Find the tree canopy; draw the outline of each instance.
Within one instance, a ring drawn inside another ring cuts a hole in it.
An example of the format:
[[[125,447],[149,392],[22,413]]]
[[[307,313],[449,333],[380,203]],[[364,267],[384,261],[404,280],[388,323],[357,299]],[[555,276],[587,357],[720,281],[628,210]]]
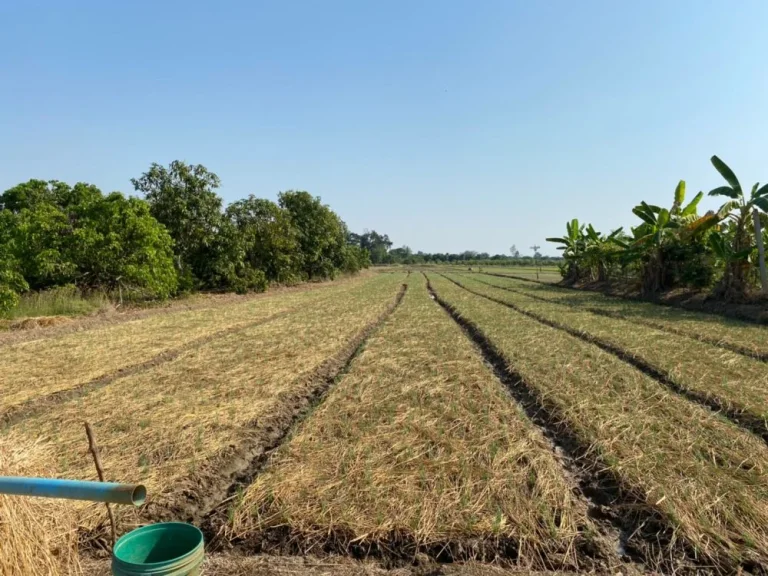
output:
[[[353,236],[339,216],[319,199],[304,191],[280,192],[277,203],[251,195],[226,207],[217,192],[221,179],[203,165],[174,161],[167,166],[153,163],[146,172],[130,181],[143,198],[127,197],[118,192],[105,195],[94,185],[80,182],[72,186],[60,181],[28,180],[0,194],[0,313],[15,306],[21,292],[67,285],[152,298],[165,298],[181,291],[212,290],[244,292],[265,290],[269,282],[287,283],[333,278],[340,272],[354,273],[371,264],[369,250],[348,239]]]
[[[126,198],[120,193],[105,195],[95,186],[81,182],[72,187],[60,181],[31,180],[6,191],[0,197],[0,271],[5,280],[0,280],[6,291],[10,288],[17,292],[27,288],[40,289],[69,284],[90,288],[123,289],[138,291],[152,297],[166,298],[176,290],[176,276],[173,266],[173,244],[168,232],[150,215],[147,203],[137,198]]]

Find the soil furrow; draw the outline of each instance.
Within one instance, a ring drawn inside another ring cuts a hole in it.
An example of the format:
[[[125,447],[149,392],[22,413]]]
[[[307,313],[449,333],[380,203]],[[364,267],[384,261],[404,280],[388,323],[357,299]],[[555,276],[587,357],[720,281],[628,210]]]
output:
[[[554,284],[530,278],[523,277],[521,276],[500,274],[496,273],[486,272],[479,272],[481,274],[503,278],[519,280],[548,286],[552,286],[556,284]]]
[[[284,316],[294,311],[293,309],[281,312],[260,320],[248,323],[235,325],[196,339],[176,348],[165,351],[143,362],[123,367],[72,388],[62,390],[40,397],[35,397],[11,407],[0,413],[0,427],[8,427],[63,402],[83,396],[108,385],[119,379],[144,372],[163,364],[174,360],[186,352],[197,349],[213,341],[244,330],[264,324]]]
[[[704,296],[704,300],[696,301],[692,299],[672,298],[665,300],[662,295],[634,295],[623,292],[608,285],[596,286],[574,286],[562,283],[549,282],[513,275],[485,272],[480,272],[480,274],[530,282],[547,286],[582,292],[598,293],[610,297],[628,301],[641,302],[662,306],[728,318],[759,325],[768,323],[768,316],[765,312],[764,307],[757,305],[747,305],[731,304]]]
[[[197,524],[203,529],[208,543],[214,548],[227,545],[219,536],[228,521],[228,507],[238,496],[268,464],[270,456],[288,439],[291,433],[322,401],[331,387],[347,370],[373,332],[391,315],[401,302],[408,287],[403,284],[392,303],[372,322],[352,337],[339,352],[326,360],[301,382],[295,386],[296,391],[281,398],[278,406],[271,415],[250,424],[249,437],[233,449],[210,460],[195,477],[195,486],[188,487],[148,505],[142,515],[144,520],[181,520]]]
[[[577,483],[563,474],[549,443],[525,417],[460,328],[432,301],[422,276],[412,285],[398,314],[381,329],[320,409],[307,421],[252,486],[237,507],[230,531],[235,546],[244,553],[338,555],[377,560],[387,567],[475,560],[506,565],[568,570],[598,570],[621,563],[612,548],[586,518],[587,504],[571,494]],[[488,469],[483,451],[503,438],[506,443],[492,469]],[[501,514],[516,528],[493,529],[488,519]],[[385,498],[376,495],[383,477],[397,483]],[[465,505],[453,490],[465,490],[465,502],[472,502],[472,521],[460,512]],[[438,423],[446,417],[454,418],[448,432]],[[486,418],[473,420],[481,406],[489,412]],[[527,485],[532,475],[537,476],[535,491]],[[438,526],[452,525],[443,533]],[[380,415],[393,413],[393,420]]]
[[[536,300],[551,304],[557,304],[575,310],[582,310],[605,317],[635,323],[711,345],[756,360],[768,363],[768,354],[710,337],[703,333],[695,333],[677,329],[672,326],[640,318],[629,318],[619,313],[601,309],[596,307],[576,305],[542,297],[522,290],[518,290],[510,287],[495,285],[477,278],[472,278],[476,281],[491,287],[526,296]]]
[[[429,290],[434,299],[464,331],[467,336],[477,347],[496,375],[531,420],[562,456],[561,461],[565,474],[575,479],[578,485],[578,495],[587,501],[591,516],[599,526],[606,541],[612,543],[613,555],[627,561],[657,567],[662,557],[673,566],[676,559],[668,556],[670,547],[679,555],[692,556],[692,550],[674,532],[667,519],[645,505],[646,497],[636,488],[627,484],[597,453],[589,442],[581,438],[568,427],[567,420],[561,409],[541,394],[509,365],[504,355],[485,335],[477,325],[460,315],[452,305],[440,297],[428,282]],[[643,540],[640,546],[637,541],[638,536]]]
[[[655,380],[669,390],[689,401],[709,409],[721,415],[736,425],[760,437],[764,442],[768,443],[768,425],[762,418],[751,414],[745,409],[738,406],[728,406],[717,397],[700,393],[684,387],[669,377],[664,371],[640,358],[629,353],[621,348],[585,332],[559,323],[519,307],[514,304],[477,292],[449,277],[440,275],[464,290],[478,296],[507,307],[540,323],[566,333],[598,347],[637,369]]]

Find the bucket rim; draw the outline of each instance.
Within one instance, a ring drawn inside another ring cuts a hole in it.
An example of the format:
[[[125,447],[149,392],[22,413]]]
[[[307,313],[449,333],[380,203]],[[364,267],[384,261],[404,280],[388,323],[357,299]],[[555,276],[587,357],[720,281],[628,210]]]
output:
[[[190,557],[197,555],[204,546],[204,536],[201,530],[195,525],[183,522],[161,522],[146,525],[135,529],[125,534],[118,539],[113,548],[112,555],[112,561],[127,567],[138,566],[149,568],[157,567],[158,568],[165,566],[171,563],[179,562],[190,559]],[[193,532],[200,539],[194,547],[184,554],[173,559],[156,562],[142,563],[137,563],[122,559],[117,555],[122,541],[123,545],[132,539],[128,536],[135,536],[139,533],[150,532],[154,530],[161,530],[167,527],[174,527]]]

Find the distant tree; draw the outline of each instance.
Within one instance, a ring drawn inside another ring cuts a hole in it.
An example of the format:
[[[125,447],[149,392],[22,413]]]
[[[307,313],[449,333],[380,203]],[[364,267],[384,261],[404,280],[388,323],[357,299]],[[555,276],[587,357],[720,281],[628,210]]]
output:
[[[402,247],[390,250],[388,256],[389,263],[396,263],[413,264],[413,259],[412,257],[413,253],[410,247],[404,245]]]
[[[520,253],[519,251],[514,244],[510,247],[510,253],[513,259],[514,258],[518,258],[520,257]]]
[[[392,242],[386,234],[382,235],[373,230],[373,231],[364,230],[363,235],[355,234],[351,234],[349,242],[369,252],[371,264],[382,264],[387,262],[388,252],[392,245]]]

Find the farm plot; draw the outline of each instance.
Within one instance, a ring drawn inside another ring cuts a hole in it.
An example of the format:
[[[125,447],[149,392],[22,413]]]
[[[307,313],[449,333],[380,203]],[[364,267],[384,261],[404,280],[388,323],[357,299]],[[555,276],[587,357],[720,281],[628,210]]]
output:
[[[107,384],[116,378],[147,369],[158,363],[172,359],[187,351],[242,329],[254,326],[287,311],[340,296],[360,286],[361,279],[343,285],[309,291],[267,296],[233,305],[169,314],[162,314],[139,320],[67,334],[57,338],[49,338],[13,344],[0,348],[0,424],[19,419],[32,409],[45,406],[70,396]]]
[[[557,303],[532,298],[521,291],[512,292],[487,285],[469,278],[454,276],[464,286],[475,292],[506,303],[595,343],[646,372],[663,384],[695,401],[720,411],[748,429],[768,439],[766,420],[768,416],[768,367],[765,363],[696,340],[682,339],[678,335],[641,325],[635,325],[630,321],[599,315],[582,309],[562,306]]]
[[[557,434],[571,439],[573,453],[604,478],[605,486],[614,483],[612,511],[624,524],[623,537],[627,550],[666,572],[684,565],[732,573],[740,568],[757,569],[768,561],[768,450],[761,440],[709,411],[672,393],[649,376],[595,346],[458,287],[449,280],[430,274],[431,283],[441,301],[454,312],[456,319],[466,323],[476,339],[485,345],[488,355],[504,362],[517,376],[522,395],[530,394],[539,414]]]
[[[592,292],[529,283],[482,274],[473,276],[476,280],[517,291],[523,291],[528,295],[538,297],[587,310],[608,316],[612,316],[667,331],[679,335],[707,342],[741,354],[755,357],[764,360],[768,360],[768,330],[763,326],[710,314],[688,311],[680,308],[618,298]]]
[[[508,394],[480,354],[449,316],[429,297],[423,275],[413,275],[402,306],[369,341],[365,349],[324,402],[277,453],[235,507],[229,537],[253,550],[301,552],[321,550],[412,560],[418,551],[438,559],[501,558],[526,566],[557,568],[595,565],[597,529],[587,517],[587,504],[573,494],[576,489],[545,439]]]
[[[139,518],[124,518],[125,526],[150,518],[167,517],[196,519],[223,496],[235,477],[245,472],[269,445],[279,442],[299,412],[331,384],[335,376],[375,324],[395,306],[404,276],[389,275],[372,278],[352,288],[345,287],[318,306],[306,306],[267,322],[231,333],[146,371],[121,378],[95,392],[60,403],[52,410],[23,419],[0,435],[0,445],[23,446],[41,442],[51,446],[60,476],[86,479],[95,476],[83,437],[82,420],[91,421],[100,444],[104,466],[110,478],[146,484],[152,499]],[[81,525],[91,529],[102,516],[100,507],[86,506]]]
[[[538,272],[534,269],[499,268],[483,267],[480,273],[501,278],[507,278],[538,283],[549,283],[554,284],[562,280],[562,276],[557,268],[545,268]]]

